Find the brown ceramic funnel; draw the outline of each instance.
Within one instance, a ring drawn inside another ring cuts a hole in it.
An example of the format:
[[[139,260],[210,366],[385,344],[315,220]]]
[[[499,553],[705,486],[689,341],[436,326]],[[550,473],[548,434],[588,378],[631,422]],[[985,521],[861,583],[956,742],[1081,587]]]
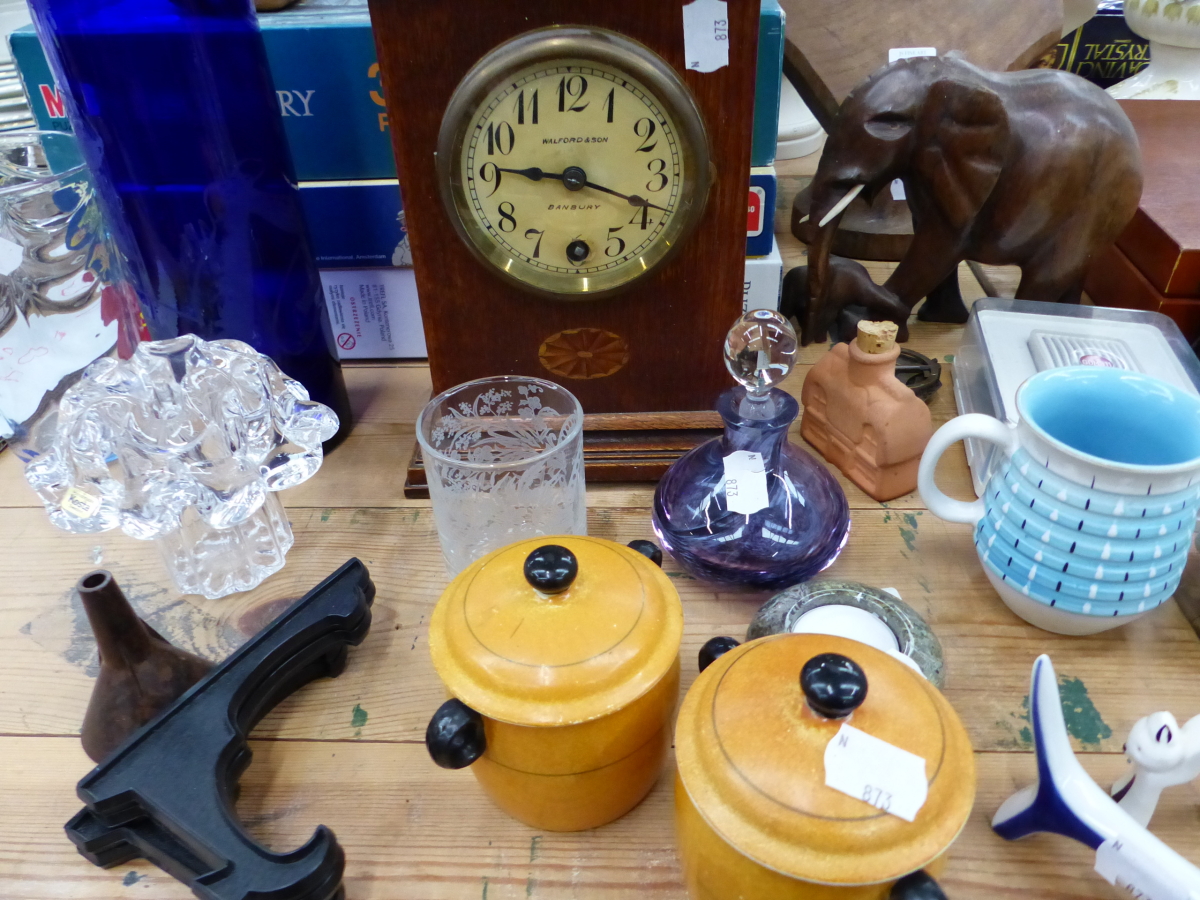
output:
[[[82,602],[99,649],[100,671],[84,718],[81,737],[84,750],[97,763],[107,756],[133,732],[149,721],[203,677],[213,667],[213,663],[173,646],[137,615],[110,572],[100,569],[83,576],[76,584],[76,590]]]

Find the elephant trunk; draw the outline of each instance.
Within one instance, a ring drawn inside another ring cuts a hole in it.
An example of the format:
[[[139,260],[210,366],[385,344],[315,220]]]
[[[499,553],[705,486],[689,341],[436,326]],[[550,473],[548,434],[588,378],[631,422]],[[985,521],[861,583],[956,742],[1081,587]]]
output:
[[[825,340],[831,317],[828,312],[829,258],[834,235],[849,204],[864,189],[864,184],[858,183],[839,195],[823,196],[819,198],[815,190],[809,218],[817,225],[817,237],[809,249],[809,270],[808,274],[809,300],[801,330],[801,343],[805,346],[816,341]]]

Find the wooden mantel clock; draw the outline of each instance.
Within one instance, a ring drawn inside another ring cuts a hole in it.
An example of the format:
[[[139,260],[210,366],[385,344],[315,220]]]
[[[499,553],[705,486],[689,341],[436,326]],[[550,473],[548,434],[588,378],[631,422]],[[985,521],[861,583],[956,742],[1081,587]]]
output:
[[[742,310],[746,208],[760,0],[728,0],[717,38],[728,43],[728,64],[704,73],[686,67],[683,4],[680,0],[606,0],[602,4],[556,0],[371,0],[370,6],[393,137],[435,392],[475,378],[506,374],[534,375],[558,382],[578,396],[585,411],[585,453],[589,480],[652,480],[718,422],[712,406],[727,382],[720,349],[727,330]]]

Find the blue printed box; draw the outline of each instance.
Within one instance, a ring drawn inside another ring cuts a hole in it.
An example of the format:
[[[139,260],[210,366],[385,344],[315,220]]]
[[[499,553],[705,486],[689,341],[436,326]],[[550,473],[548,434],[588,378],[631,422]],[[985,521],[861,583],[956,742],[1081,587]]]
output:
[[[294,9],[261,15],[259,21],[297,179],[301,181],[396,178],[396,170],[372,31],[365,4],[328,7],[308,2]],[[13,32],[9,41],[38,127],[45,130],[70,130],[62,95],[53,78],[32,25]]]
[[[291,9],[259,15],[259,21],[297,178],[302,181],[397,178],[388,120],[366,0],[305,0]],[[762,0],[752,155],[752,165],[770,165],[775,154],[783,47],[783,13],[776,0]],[[64,104],[32,25],[13,32],[9,41],[38,127],[47,130],[70,130]]]
[[[318,267],[323,269],[407,266],[412,265],[397,179],[386,180],[327,182],[301,182],[299,186],[302,205]]]
[[[779,115],[785,35],[785,15],[777,0],[761,0],[751,161],[751,166],[768,166],[775,161],[778,136]]]
[[[259,15],[259,22],[297,176],[300,181],[397,178],[396,169],[375,44],[365,0],[347,5],[325,5],[308,0],[291,9]]]
[[[773,242],[774,218],[777,190],[777,176],[773,167],[756,167],[751,169],[747,211],[747,240],[746,255],[750,257],[765,256],[771,253]]]

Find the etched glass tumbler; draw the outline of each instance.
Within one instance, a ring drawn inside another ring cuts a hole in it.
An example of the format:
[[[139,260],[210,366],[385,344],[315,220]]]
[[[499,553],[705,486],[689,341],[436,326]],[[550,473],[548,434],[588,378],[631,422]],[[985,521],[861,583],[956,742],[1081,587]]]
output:
[[[529,377],[507,376],[470,381],[439,394],[426,405],[417,421],[417,432],[439,537],[449,574],[453,577],[474,560],[498,548],[527,537],[564,534],[586,535],[586,510],[583,453],[583,411],[576,397],[555,383]]]

